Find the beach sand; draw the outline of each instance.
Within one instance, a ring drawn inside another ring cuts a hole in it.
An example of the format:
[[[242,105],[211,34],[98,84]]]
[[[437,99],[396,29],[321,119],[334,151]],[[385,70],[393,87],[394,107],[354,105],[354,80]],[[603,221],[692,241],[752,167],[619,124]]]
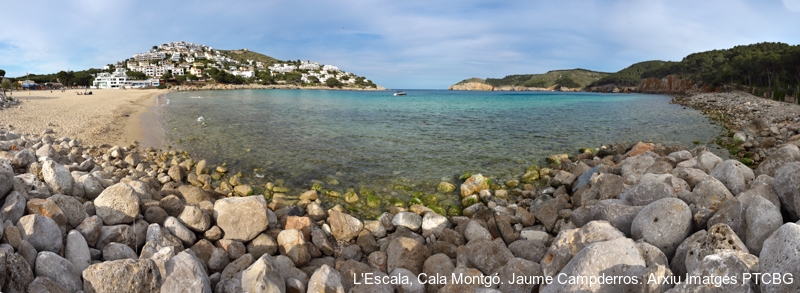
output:
[[[132,89],[126,90],[106,89],[92,90],[93,95],[76,95],[85,90],[68,90],[63,93],[59,90],[23,91],[14,91],[13,97],[21,100],[20,107],[9,108],[0,110],[0,128],[11,130],[18,134],[34,134],[39,135],[49,128],[53,129],[55,136],[81,140],[85,144],[104,144],[127,145],[134,141],[148,140],[148,128],[159,126],[154,115],[145,115],[150,107],[155,106],[157,97],[168,92],[167,90],[146,90]],[[142,124],[143,115],[148,121]]]

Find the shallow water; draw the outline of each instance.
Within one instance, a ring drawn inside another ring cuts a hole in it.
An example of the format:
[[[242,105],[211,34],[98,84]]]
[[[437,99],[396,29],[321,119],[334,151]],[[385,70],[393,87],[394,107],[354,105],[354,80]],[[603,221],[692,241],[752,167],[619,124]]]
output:
[[[196,158],[205,158],[212,164],[227,163],[230,169],[244,171],[246,178],[256,181],[282,179],[297,193],[310,187],[313,180],[338,181],[338,185],[327,184],[326,188],[341,190],[364,187],[398,197],[392,186],[399,184],[431,192],[439,181],[455,182],[457,175],[465,172],[480,173],[503,180],[521,176],[529,165],[540,163],[546,155],[557,153],[575,153],[579,147],[595,147],[615,142],[627,144],[650,140],[667,144],[679,144],[694,148],[693,140],[707,144],[724,130],[719,126],[713,125],[698,111],[669,104],[671,97],[658,95],[543,92],[479,92],[428,90],[407,90],[408,96],[396,97],[390,92],[368,92],[301,90],[237,90],[225,91],[176,92],[168,94],[169,101],[164,121],[168,143],[189,152]]]

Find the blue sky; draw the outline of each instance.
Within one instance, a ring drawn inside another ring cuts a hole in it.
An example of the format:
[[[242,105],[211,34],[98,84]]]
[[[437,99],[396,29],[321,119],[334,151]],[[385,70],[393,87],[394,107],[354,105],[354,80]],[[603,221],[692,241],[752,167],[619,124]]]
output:
[[[101,1],[97,0],[59,1],[4,1],[0,28],[0,69],[6,70],[8,76],[20,76],[28,72],[40,74],[69,69],[80,70],[126,59],[155,45],[182,40],[224,49],[247,49],[285,60],[310,60],[339,66],[343,70],[367,77],[388,88],[443,88],[469,77],[501,77],[512,74],[542,73],[550,70],[578,68],[614,72],[636,62],[650,60],[678,60],[691,53],[766,41],[800,44],[800,0],[752,1],[461,1],[172,1]]]

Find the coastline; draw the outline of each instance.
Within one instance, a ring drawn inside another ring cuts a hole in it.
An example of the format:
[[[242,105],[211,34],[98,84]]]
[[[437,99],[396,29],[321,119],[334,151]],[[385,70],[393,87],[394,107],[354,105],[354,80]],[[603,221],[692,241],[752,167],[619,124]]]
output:
[[[158,95],[166,93],[166,90],[100,90],[92,89],[93,95],[77,95],[85,90],[51,91],[47,90],[33,91],[19,91],[14,93],[14,98],[21,100],[19,106],[0,111],[0,125],[4,128],[20,134],[28,134],[39,135],[50,129],[59,135],[81,140],[87,144],[104,144],[127,145],[135,140],[140,141],[144,139],[147,130],[142,127],[142,116],[153,103]]]

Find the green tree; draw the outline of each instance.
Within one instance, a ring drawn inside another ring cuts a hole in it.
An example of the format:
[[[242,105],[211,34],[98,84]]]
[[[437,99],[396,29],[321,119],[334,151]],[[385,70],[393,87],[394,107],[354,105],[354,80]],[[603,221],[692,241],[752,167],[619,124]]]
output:
[[[187,76],[181,75],[177,75],[176,77],[175,75],[175,80],[180,83],[185,82],[187,78]]]
[[[168,80],[173,77],[172,73],[168,71],[169,72],[167,72],[161,76],[161,79]]]
[[[74,74],[72,71],[61,71],[56,74],[57,80],[66,86],[68,86],[72,85]]]
[[[6,73],[4,70],[0,69],[0,78],[4,77]]]
[[[315,76],[309,76],[308,78],[309,82],[314,83],[319,83],[319,79]]]
[[[341,86],[341,82],[338,79],[334,78],[328,78],[325,82],[326,85],[332,88]]]
[[[5,96],[5,92],[8,90],[10,90],[12,85],[8,79],[3,79],[1,84],[0,82],[0,86],[3,90],[3,96]]]
[[[200,79],[196,76],[192,74],[188,74],[184,77],[188,80],[195,81],[193,80],[198,80]]]
[[[569,77],[565,76],[562,76],[555,80],[555,83],[568,88],[578,88],[582,87],[579,84]]]
[[[146,79],[146,75],[144,73],[135,71],[128,71],[126,73],[129,78],[135,80],[142,80]]]

